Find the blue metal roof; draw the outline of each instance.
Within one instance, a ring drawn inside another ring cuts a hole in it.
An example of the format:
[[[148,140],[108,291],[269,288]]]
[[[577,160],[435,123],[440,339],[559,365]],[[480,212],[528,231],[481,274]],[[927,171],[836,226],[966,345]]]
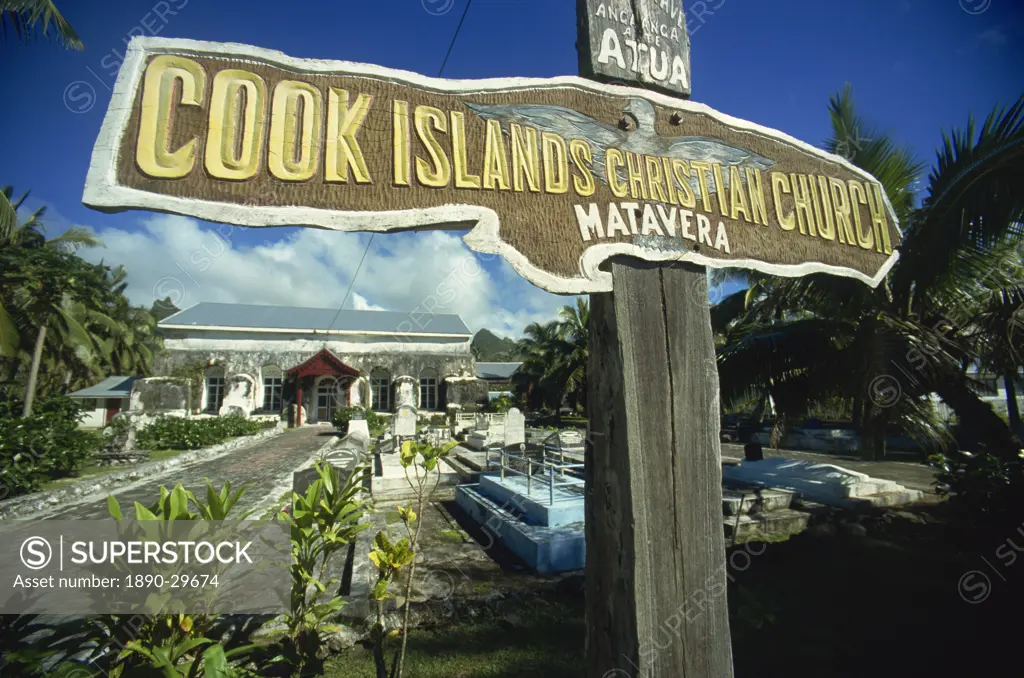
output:
[[[476,362],[476,376],[481,379],[502,380],[506,380],[510,378],[522,364],[521,362]]]
[[[139,377],[112,376],[93,386],[71,393],[66,395],[72,398],[94,399],[111,398],[126,398],[130,396],[132,384]]]
[[[346,331],[402,335],[407,334],[453,334],[471,336],[471,332],[458,315],[415,312],[370,311],[330,309],[203,302],[163,319],[158,326],[210,326],[228,328],[335,331]]]

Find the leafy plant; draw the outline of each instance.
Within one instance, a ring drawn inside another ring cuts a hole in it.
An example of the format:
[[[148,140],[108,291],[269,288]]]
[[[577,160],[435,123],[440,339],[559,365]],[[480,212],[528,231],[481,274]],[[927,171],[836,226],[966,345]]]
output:
[[[333,556],[348,546],[358,533],[369,525],[359,523],[366,506],[358,499],[364,469],[357,467],[343,482],[339,471],[328,464],[319,462],[314,465],[318,477],[303,494],[293,493],[291,513],[282,512],[278,517],[290,523],[293,560],[291,571],[292,582],[290,611],[286,616],[289,643],[284,657],[299,673],[318,668],[316,655],[322,644],[322,633],[331,628],[329,621],[345,603],[339,596],[328,595],[328,590],[337,580],[324,581],[325,572]]]
[[[13,399],[0,401],[0,485],[8,489],[7,497],[38,491],[44,482],[51,479],[72,476],[98,451],[101,441],[97,435],[77,428],[84,413],[73,400],[63,396],[52,396],[37,400],[33,413],[28,417],[21,417],[21,401]]]
[[[414,492],[414,504],[408,507],[398,506],[397,511],[407,536],[393,543],[383,529],[377,534],[369,557],[378,570],[378,578],[371,592],[371,597],[376,603],[377,620],[371,632],[377,678],[402,677],[409,625],[410,599],[416,568],[415,557],[422,525],[421,515],[426,502],[440,481],[440,462],[457,444],[453,442],[441,447],[408,441],[401,447],[400,460],[408,483]],[[408,567],[402,602],[404,609],[401,628],[386,632],[384,621],[384,603],[395,596],[388,589],[401,570]],[[402,639],[389,671],[385,654],[385,640],[398,636]],[[432,475],[436,476],[431,486],[430,480]]]
[[[140,431],[136,438],[136,445],[141,449],[155,450],[178,449],[197,449],[218,444],[232,438],[256,434],[273,424],[244,418],[238,415],[227,415],[222,417],[195,419],[177,417],[161,416]]]
[[[952,501],[960,505],[971,518],[991,521],[1016,520],[1021,498],[1024,494],[1024,458],[1004,459],[985,453],[974,454],[960,450],[951,449],[931,456],[929,461],[937,470],[937,490],[939,494],[948,495]]]
[[[145,675],[162,676],[166,678],[223,678],[248,674],[244,670],[231,664],[245,657],[255,649],[256,645],[244,645],[228,649],[210,637],[218,618],[210,615],[169,614],[147,616],[142,624],[130,627],[124,615],[106,615],[99,618],[108,638],[120,640],[122,649],[111,661],[106,674],[112,677]],[[159,499],[149,508],[136,501],[134,507],[136,521],[219,521],[228,519],[233,507],[245,493],[245,487],[232,492],[230,482],[225,482],[218,492],[207,479],[205,503],[179,483],[171,491],[161,485]],[[112,518],[119,521],[124,520],[120,504],[111,495],[108,499],[108,509]],[[252,514],[251,510],[231,519],[241,520]]]
[[[364,408],[354,407],[337,408],[334,412],[332,418],[332,424],[344,435],[348,433],[348,424],[353,419],[360,419],[364,418]]]

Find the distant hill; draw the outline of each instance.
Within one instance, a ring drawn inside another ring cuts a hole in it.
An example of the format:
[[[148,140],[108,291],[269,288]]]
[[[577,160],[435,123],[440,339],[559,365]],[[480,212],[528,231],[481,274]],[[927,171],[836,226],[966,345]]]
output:
[[[474,337],[471,344],[473,353],[477,361],[486,362],[515,362],[521,359],[514,340],[507,338],[501,338],[486,329],[481,329]]]

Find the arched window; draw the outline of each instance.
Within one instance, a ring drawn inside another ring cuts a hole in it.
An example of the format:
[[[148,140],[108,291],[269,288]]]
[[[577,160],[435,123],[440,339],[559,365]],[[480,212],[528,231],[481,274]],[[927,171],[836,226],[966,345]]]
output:
[[[432,411],[438,409],[438,378],[436,370],[427,368],[421,373],[419,381],[419,408],[428,411]]]
[[[225,394],[225,373],[223,367],[211,367],[206,370],[206,405],[205,412],[213,414],[217,414],[222,406]]]
[[[268,365],[261,368],[261,373],[263,384],[263,395],[261,409],[266,412],[280,412],[282,408],[283,378],[283,370],[279,367],[275,365]]]
[[[371,407],[374,411],[381,412],[391,412],[391,381],[390,374],[385,370],[378,368],[372,371],[370,379],[371,403]]]

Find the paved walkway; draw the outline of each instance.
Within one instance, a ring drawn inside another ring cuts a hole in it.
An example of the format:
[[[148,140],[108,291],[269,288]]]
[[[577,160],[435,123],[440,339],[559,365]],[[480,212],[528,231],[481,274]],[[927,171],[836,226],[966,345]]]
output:
[[[764,457],[782,457],[831,464],[879,478],[894,481],[908,488],[930,493],[934,492],[935,469],[925,464],[899,461],[866,461],[858,457],[842,454],[829,454],[781,449],[777,452],[769,447],[763,447]],[[743,446],[738,444],[721,443],[722,458],[742,461],[744,457]]]
[[[134,502],[138,501],[147,507],[158,501],[160,485],[171,488],[180,482],[199,497],[205,497],[205,477],[209,479],[218,491],[226,480],[231,481],[232,491],[246,485],[248,490],[232,510],[232,514],[238,515],[251,508],[269,508],[291,487],[292,473],[310,462],[322,446],[335,437],[335,429],[328,427],[309,426],[286,432],[278,436],[229,452],[222,456],[154,476],[149,476],[135,483],[116,488],[100,497],[40,516],[47,519],[100,519],[109,518],[106,495],[113,494],[119,503],[126,518],[134,518]],[[259,511],[251,517],[259,518]]]

